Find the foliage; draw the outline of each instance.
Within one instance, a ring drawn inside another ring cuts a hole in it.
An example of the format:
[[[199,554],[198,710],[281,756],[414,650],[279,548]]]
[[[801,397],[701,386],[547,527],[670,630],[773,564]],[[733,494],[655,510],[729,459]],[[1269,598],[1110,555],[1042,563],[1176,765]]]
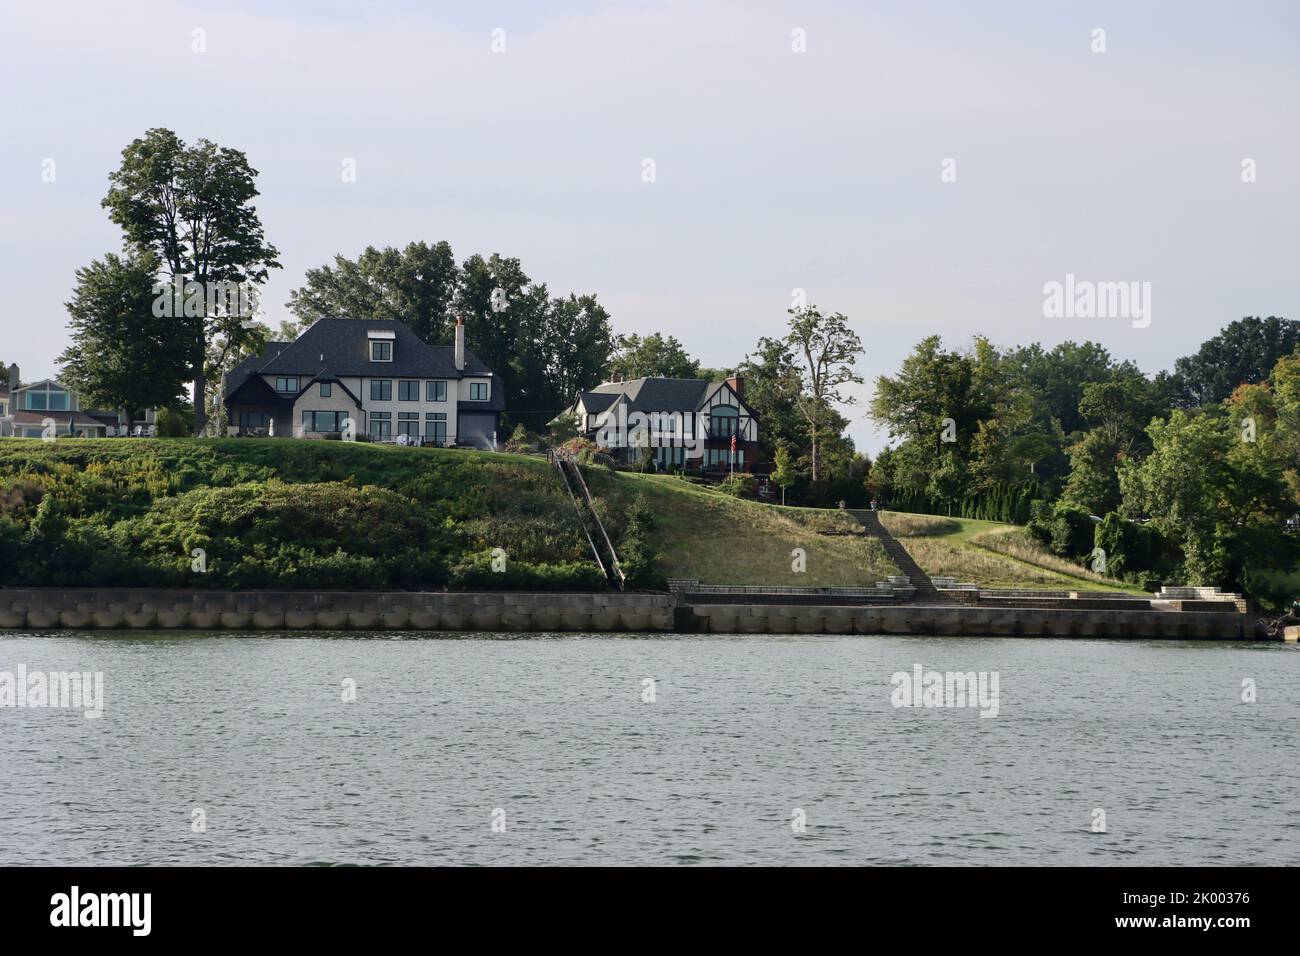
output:
[[[168,279],[181,283],[262,283],[271,268],[280,268],[275,247],[266,243],[261,222],[252,202],[258,194],[255,184],[256,173],[243,153],[202,139],[187,147],[172,131],[156,127],[124,148],[121,165],[110,177],[110,189],[102,203],[112,222],[122,228],[126,243],[135,250],[154,253]],[[206,422],[205,397],[210,347],[219,337],[228,349],[238,349],[258,333],[245,327],[246,316],[210,309],[206,301],[200,315],[174,318],[187,345],[182,354],[194,384],[197,434],[204,431]]]
[[[757,494],[757,481],[752,475],[737,473],[726,478],[718,484],[717,489],[724,494],[734,497],[747,498],[754,498]]]
[[[1265,319],[1246,317],[1228,324],[1219,334],[1203,343],[1195,354],[1176,360],[1174,379],[1174,400],[1179,407],[1190,408],[1218,403],[1228,399],[1239,385],[1260,382],[1267,378],[1279,360],[1300,350],[1300,322],[1271,316]]]
[[[659,377],[689,379],[700,377],[700,363],[690,358],[677,338],[657,332],[644,337],[634,334],[617,336],[615,340],[615,353],[611,363],[610,370],[626,379],[645,377]]]

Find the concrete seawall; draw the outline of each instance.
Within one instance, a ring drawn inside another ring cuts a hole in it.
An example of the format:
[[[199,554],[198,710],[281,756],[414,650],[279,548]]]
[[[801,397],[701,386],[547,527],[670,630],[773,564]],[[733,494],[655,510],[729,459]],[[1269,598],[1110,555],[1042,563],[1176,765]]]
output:
[[[679,628],[719,633],[802,633],[1052,637],[1088,637],[1253,640],[1264,636],[1256,633],[1256,621],[1251,615],[1219,612],[1128,610],[912,605],[854,607],[795,605],[696,604],[679,610]]]
[[[300,629],[543,631],[622,631],[671,630],[674,623],[674,598],[662,594],[515,592],[390,592],[268,591],[228,592],[149,589],[4,589],[0,589],[0,628],[265,630]]]
[[[392,630],[633,632],[638,631],[678,631],[741,634],[866,634],[1056,637],[1114,637],[1243,640],[1260,638],[1252,615],[1206,611],[919,605],[816,605],[812,604],[680,603],[669,594],[488,592],[186,591],[124,588],[50,589],[0,588],[0,629]]]

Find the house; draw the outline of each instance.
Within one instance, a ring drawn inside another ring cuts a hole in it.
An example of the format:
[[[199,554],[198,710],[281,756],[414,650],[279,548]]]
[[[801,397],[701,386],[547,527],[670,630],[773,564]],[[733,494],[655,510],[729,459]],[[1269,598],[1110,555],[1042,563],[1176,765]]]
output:
[[[49,378],[27,383],[21,381],[19,367],[15,364],[8,367],[8,384],[0,386],[0,437],[43,437],[49,421],[53,421],[56,437],[105,437],[126,429],[126,413],[85,408],[76,394],[56,380]],[[156,411],[150,410],[135,415],[135,421],[150,427],[156,419]]]
[[[721,381],[651,377],[611,381],[579,394],[574,405],[564,413],[571,416],[581,434],[602,446],[619,461],[633,464],[649,453],[660,468],[694,468],[751,471],[761,462],[758,418],[744,402],[744,379],[734,376]]]
[[[322,317],[292,342],[270,342],[261,355],[246,359],[224,377],[223,394],[230,434],[312,438],[343,434],[350,424],[357,436],[366,435],[375,441],[418,441],[429,444],[490,448],[494,446],[505,397],[501,379],[465,348],[463,319],[457,319],[454,346],[428,346],[404,322]]]

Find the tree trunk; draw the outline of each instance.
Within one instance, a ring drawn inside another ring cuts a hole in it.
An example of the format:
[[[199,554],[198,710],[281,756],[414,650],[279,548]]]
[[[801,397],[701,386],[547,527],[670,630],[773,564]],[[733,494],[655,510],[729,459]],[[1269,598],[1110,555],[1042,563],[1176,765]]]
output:
[[[810,424],[811,448],[811,478],[814,483],[818,480],[819,468],[818,451],[817,428],[815,424]]]
[[[206,398],[206,379],[201,362],[193,381],[195,416],[195,437],[204,437],[207,421]]]

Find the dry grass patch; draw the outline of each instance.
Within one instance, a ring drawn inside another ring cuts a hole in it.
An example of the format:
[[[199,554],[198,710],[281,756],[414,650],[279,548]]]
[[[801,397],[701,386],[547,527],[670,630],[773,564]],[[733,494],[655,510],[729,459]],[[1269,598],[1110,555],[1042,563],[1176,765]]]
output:
[[[898,512],[879,512],[880,522],[890,534],[896,537],[931,537],[951,535],[962,531],[962,525],[957,521],[945,517]]]

